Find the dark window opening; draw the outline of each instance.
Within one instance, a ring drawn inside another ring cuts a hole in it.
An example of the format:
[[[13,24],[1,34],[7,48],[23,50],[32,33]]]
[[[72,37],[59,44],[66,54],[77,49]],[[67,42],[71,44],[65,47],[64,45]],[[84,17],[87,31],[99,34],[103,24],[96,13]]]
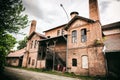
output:
[[[86,42],[87,40],[87,30],[86,29],[82,29],[81,32],[81,42]]]
[[[50,38],[50,36],[47,36],[47,38]]]
[[[72,59],[72,66],[77,66],[77,59]]]
[[[16,63],[16,59],[13,59],[13,63]]]

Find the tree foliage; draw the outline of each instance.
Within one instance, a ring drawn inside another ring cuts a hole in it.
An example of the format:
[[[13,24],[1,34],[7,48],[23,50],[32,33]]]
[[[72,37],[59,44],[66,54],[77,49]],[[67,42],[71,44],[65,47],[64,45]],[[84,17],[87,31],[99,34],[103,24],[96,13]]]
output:
[[[2,71],[4,67],[5,57],[7,53],[8,53],[11,48],[13,48],[14,45],[16,41],[16,39],[11,35],[8,33],[18,33],[20,29],[22,29],[26,27],[27,25],[28,20],[27,19],[27,15],[22,15],[21,13],[26,9],[23,7],[22,0],[0,0],[0,72]]]
[[[1,23],[0,27],[0,29],[1,27],[0,32],[2,31],[6,31],[11,33],[15,32],[13,33],[17,33],[21,28],[25,28],[26,27],[25,23],[26,25],[28,21],[27,19],[27,15],[22,15],[21,12],[22,12],[26,9],[23,7],[22,0],[0,0],[0,25]]]
[[[19,50],[25,47],[26,47],[27,43],[27,37],[28,36],[24,37],[24,39],[19,41],[18,44],[20,45],[16,48]]]

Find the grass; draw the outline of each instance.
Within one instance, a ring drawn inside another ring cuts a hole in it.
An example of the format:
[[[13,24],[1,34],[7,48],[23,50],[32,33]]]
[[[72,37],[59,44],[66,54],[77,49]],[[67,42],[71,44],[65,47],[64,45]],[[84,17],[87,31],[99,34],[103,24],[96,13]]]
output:
[[[75,75],[74,73],[70,73],[66,72],[55,71],[44,69],[30,68],[17,67],[13,67],[13,68],[17,68],[31,71],[40,72],[51,74],[62,76],[74,78],[77,78],[83,80],[106,80],[105,77],[98,77],[100,76],[94,77],[89,76]]]

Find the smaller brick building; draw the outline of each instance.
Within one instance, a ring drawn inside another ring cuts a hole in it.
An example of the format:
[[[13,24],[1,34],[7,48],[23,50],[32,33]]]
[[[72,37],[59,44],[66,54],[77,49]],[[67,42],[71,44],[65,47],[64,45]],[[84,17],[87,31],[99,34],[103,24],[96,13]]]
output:
[[[7,65],[12,66],[18,66],[22,67],[23,57],[26,51],[24,47],[23,49],[15,51],[16,52],[11,52],[7,55],[6,60]]]
[[[109,24],[102,26],[103,27],[102,30],[105,36],[104,45],[105,43],[105,48],[104,53],[106,58],[107,66],[107,71],[109,78],[109,80],[119,80],[120,78],[120,74],[119,70],[120,66],[120,21],[118,22],[117,22]]]

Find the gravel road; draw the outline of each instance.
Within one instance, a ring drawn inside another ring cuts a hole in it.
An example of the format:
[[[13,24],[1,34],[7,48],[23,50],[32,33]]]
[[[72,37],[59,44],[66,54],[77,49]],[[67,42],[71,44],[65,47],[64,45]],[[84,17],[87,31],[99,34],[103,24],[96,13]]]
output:
[[[6,67],[5,69],[5,73],[4,71],[5,75],[7,75],[7,76],[12,78],[12,80],[81,80],[79,79],[73,78],[61,76],[55,75],[44,73],[29,71],[21,69],[12,68],[10,67]]]

